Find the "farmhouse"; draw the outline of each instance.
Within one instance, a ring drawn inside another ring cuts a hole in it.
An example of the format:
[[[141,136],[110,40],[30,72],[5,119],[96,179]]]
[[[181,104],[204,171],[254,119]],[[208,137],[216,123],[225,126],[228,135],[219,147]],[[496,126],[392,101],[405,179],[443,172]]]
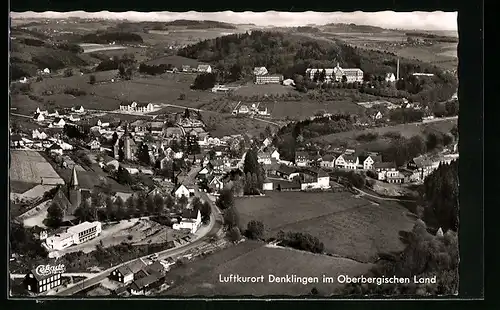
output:
[[[72,245],[76,244],[80,244],[99,236],[102,230],[101,227],[101,223],[97,221],[93,222],[84,222],[75,226],[68,228],[66,232],[58,234],[49,237],[44,241],[48,249],[55,250],[62,250]]]
[[[153,273],[138,279],[133,282],[130,286],[130,290],[131,294],[136,295],[143,295],[146,293],[147,289],[150,289],[159,285],[164,277],[164,275],[159,273]]]
[[[27,290],[36,293],[42,293],[59,286],[62,284],[61,280],[61,276],[65,268],[56,268],[51,272],[40,272],[37,267],[28,272],[25,277],[23,283]]]
[[[325,154],[327,155],[322,156],[320,163],[320,166],[326,168],[334,168],[335,166],[335,156],[330,154]]]
[[[81,118],[77,116],[72,114],[72,115],[69,116],[68,120],[73,121],[71,122],[76,122],[81,120]]]
[[[374,166],[375,171],[377,175],[377,179],[381,181],[382,181],[386,180],[387,174],[392,175],[396,172],[396,167],[395,163],[391,162],[381,162],[379,163],[375,163]]]
[[[199,210],[195,211],[193,210],[187,209],[185,210],[184,210],[182,215],[182,219],[180,222],[173,225],[173,229],[176,230],[185,229],[189,229],[192,234],[196,233],[196,232],[199,228],[201,225],[201,214]]]
[[[330,179],[329,174],[320,169],[318,170],[307,170],[303,172],[303,176],[301,182],[301,190],[316,189],[326,189],[330,188]]]
[[[358,158],[358,169],[371,170],[373,167],[374,161],[371,157],[370,155],[359,155]]]
[[[181,69],[183,73],[184,72],[189,72],[191,71],[191,67],[188,65],[182,65]]]
[[[142,260],[138,259],[126,264],[121,266],[117,268],[110,274],[110,278],[113,280],[123,283],[128,283],[134,280],[134,278],[135,274],[142,270],[142,269],[146,267],[146,265]]]
[[[79,106],[81,107],[75,107],[77,108],[73,107],[72,106],[71,111],[78,113],[84,113],[85,111],[83,107],[84,106]]]
[[[32,138],[35,139],[43,140],[47,139],[48,135],[43,132],[38,131],[38,129],[36,129],[32,131]]]
[[[295,176],[299,175],[296,168],[284,165],[281,165],[276,171],[276,175],[284,179],[290,180],[294,178]]]
[[[265,75],[256,75],[255,78],[255,84],[261,85],[264,84],[281,84],[283,80],[283,75],[278,74],[274,74],[270,75],[271,74],[267,74]]]
[[[431,161],[427,159],[423,156],[419,156],[419,157],[414,158],[407,163],[407,169],[414,172],[416,181],[424,181],[427,176],[431,174],[434,169],[432,161]]]
[[[350,170],[356,170],[359,164],[359,160],[357,156],[352,153],[345,153],[339,156],[338,156],[336,160],[335,161],[335,165],[336,167]]]
[[[48,148],[49,153],[52,154],[61,155],[63,154],[63,150],[61,146],[59,144],[55,143]]]
[[[309,154],[307,152],[301,151],[297,151],[299,152],[296,152],[295,160],[295,164],[302,167],[307,166],[310,160]]]
[[[198,65],[197,70],[198,72],[205,73],[211,73],[212,71],[212,69],[210,65]]]
[[[49,126],[49,127],[62,128],[65,126],[66,122],[65,123],[64,119],[60,118],[56,118]]]
[[[258,163],[264,164],[266,165],[270,165],[271,163],[271,154],[268,152],[259,152],[257,156],[258,158]]]
[[[223,187],[224,184],[218,176],[212,176],[208,181],[208,188],[215,192],[220,191]]]
[[[98,141],[100,140],[95,139],[93,140],[86,145],[92,150],[99,150],[101,146],[100,142]]]
[[[183,196],[187,198],[190,196],[190,192],[188,188],[184,185],[182,184],[178,186],[177,187],[173,192],[174,196],[179,199],[179,198],[183,197]]]

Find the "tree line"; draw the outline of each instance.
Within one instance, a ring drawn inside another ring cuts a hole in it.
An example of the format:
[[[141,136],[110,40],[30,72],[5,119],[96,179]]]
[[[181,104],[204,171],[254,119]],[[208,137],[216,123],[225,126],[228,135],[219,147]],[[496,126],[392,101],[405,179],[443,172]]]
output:
[[[106,44],[115,42],[116,43],[143,43],[143,38],[138,34],[126,32],[111,32],[105,31],[103,32],[99,32],[88,34],[81,36],[78,40],[81,42],[87,43]]]

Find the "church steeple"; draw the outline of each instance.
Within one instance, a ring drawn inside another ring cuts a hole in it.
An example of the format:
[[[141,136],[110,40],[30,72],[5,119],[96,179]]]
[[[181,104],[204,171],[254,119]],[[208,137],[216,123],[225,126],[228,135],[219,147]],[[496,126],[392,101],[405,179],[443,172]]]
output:
[[[70,187],[73,188],[78,187],[79,184],[78,179],[77,173],[76,170],[76,166],[74,166],[72,172],[71,178],[69,184]]]

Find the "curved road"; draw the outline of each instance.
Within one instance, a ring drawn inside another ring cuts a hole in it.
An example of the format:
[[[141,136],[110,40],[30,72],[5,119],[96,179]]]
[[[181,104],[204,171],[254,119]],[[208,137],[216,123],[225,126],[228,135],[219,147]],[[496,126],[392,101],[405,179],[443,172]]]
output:
[[[222,227],[222,216],[219,209],[215,205],[207,196],[206,193],[198,191],[202,199],[208,201],[212,209],[209,225],[210,230],[204,235],[198,237],[187,244],[174,248],[168,249],[163,251],[157,252],[159,260],[169,257],[181,256],[184,252],[198,248],[209,243],[208,238],[216,236]],[[73,295],[102,281],[110,275],[112,271],[119,267],[136,260],[140,258],[137,258],[112,267],[98,274],[91,278],[86,279],[76,283],[72,286],[66,289],[58,291],[55,295],[60,296],[68,296]],[[145,258],[153,254],[153,253],[140,257]]]

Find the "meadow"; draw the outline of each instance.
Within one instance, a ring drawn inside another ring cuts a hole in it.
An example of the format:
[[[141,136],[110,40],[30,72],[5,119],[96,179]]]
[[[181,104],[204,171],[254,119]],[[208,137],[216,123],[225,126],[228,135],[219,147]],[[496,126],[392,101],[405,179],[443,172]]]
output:
[[[399,238],[399,232],[412,229],[413,219],[407,216],[407,210],[398,204],[384,202],[379,204],[357,197],[345,192],[335,193],[269,192],[266,197],[255,199],[244,198],[236,200],[236,205],[243,228],[251,220],[257,220],[262,222],[266,229],[267,237],[275,236],[280,230],[309,233],[317,237],[324,243],[326,252],[364,262],[374,261],[380,253],[387,253],[402,250],[403,244]]]
[[[36,184],[40,184],[43,178],[44,184],[60,184],[64,183],[63,179],[60,177],[47,160],[36,151],[11,150],[11,162],[9,172],[10,180],[25,183]]]
[[[372,266],[371,264],[361,263],[352,260],[321,255],[284,248],[269,247],[260,242],[246,241],[235,246],[231,247],[172,270],[167,275],[168,280],[174,281],[173,286],[162,294],[169,296],[265,296],[302,296],[309,295],[312,289],[316,288],[320,295],[330,295],[341,286],[336,280],[339,274],[348,274],[354,276],[367,272]],[[318,277],[320,283],[310,283],[305,285],[301,283],[275,283],[269,282],[269,275],[279,276],[294,275],[301,277]],[[227,276],[231,274],[236,274],[242,276],[264,276],[264,283],[220,283],[219,276]],[[321,283],[323,274],[334,279],[333,283]]]

